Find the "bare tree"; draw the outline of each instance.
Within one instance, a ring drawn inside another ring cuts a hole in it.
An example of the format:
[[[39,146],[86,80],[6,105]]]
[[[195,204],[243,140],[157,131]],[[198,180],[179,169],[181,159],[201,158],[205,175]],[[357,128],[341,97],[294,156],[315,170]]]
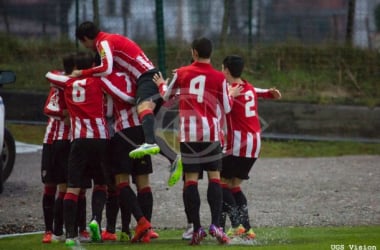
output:
[[[59,3],[59,19],[60,33],[62,37],[67,37],[68,35],[69,26],[68,23],[68,12],[71,6],[73,1],[71,0],[60,0]]]
[[[230,0],[224,0],[224,10],[222,24],[220,39],[220,45],[222,48],[225,43],[227,36],[228,29],[230,16],[231,14],[230,8],[231,2]]]
[[[354,26],[354,22],[355,4],[356,0],[349,0],[348,3],[348,13],[347,17],[346,36],[346,44],[348,45],[352,45],[353,32]]]
[[[99,8],[99,1],[97,0],[93,0],[93,13],[94,13],[93,17],[93,21],[95,24],[95,25],[99,27],[100,23]]]
[[[2,13],[5,27],[6,29],[6,33],[10,33],[10,26],[8,18],[7,7],[7,6],[4,0],[0,0],[0,9]]]
[[[123,33],[126,37],[127,35],[127,26],[128,22],[127,21],[128,17],[130,14],[130,0],[125,0],[123,1],[122,2],[122,11],[123,15],[122,13],[123,19]]]

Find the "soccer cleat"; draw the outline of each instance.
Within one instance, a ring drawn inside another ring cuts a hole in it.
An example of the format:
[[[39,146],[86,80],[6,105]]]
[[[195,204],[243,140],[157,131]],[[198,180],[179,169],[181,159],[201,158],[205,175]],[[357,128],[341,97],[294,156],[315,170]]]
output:
[[[117,239],[116,233],[111,233],[107,231],[103,231],[101,235],[103,241],[116,241]]]
[[[72,247],[80,245],[78,239],[76,238],[67,238],[65,242],[65,245],[68,247]]]
[[[159,238],[159,234],[152,229],[151,228],[148,232],[149,236],[151,239],[155,239]]]
[[[219,243],[224,244],[228,244],[230,240],[228,236],[224,233],[222,228],[218,228],[218,227],[212,224],[209,229],[209,234],[217,239]]]
[[[140,242],[145,243],[149,243],[151,239],[149,231],[149,229],[143,236],[140,240]]]
[[[46,231],[43,236],[42,243],[50,243],[52,242],[52,238],[53,234],[51,231]]]
[[[256,234],[254,232],[252,228],[248,230],[245,235],[245,238],[249,240],[252,240],[256,238]]]
[[[194,224],[188,224],[187,228],[185,230],[182,235],[182,239],[185,240],[191,240],[193,235],[194,230],[193,225]]]
[[[200,228],[196,231],[193,232],[192,238],[190,243],[188,244],[193,245],[200,245],[201,241],[207,236],[207,234],[202,227]]]
[[[146,234],[148,233],[149,229],[151,229],[151,225],[149,221],[144,217],[143,217],[141,218],[140,218],[135,229],[135,234],[131,241],[133,243],[140,241],[145,235]]]
[[[132,238],[130,233],[125,232],[121,232],[120,235],[120,242],[129,242],[131,239]]]
[[[183,170],[183,166],[181,158],[180,154],[179,156],[178,154],[176,158],[170,166],[170,174],[167,182],[169,187],[171,187],[175,185],[180,179],[182,175]]]
[[[85,230],[84,230],[80,232],[79,235],[79,241],[82,242],[89,242],[91,241],[91,237],[89,232]]]
[[[92,220],[89,225],[91,237],[91,241],[93,242],[97,242],[101,241],[101,236],[100,234],[98,222],[96,220]]]
[[[137,148],[131,151],[129,154],[130,157],[135,159],[137,158],[141,158],[146,155],[154,155],[159,153],[160,151],[160,150],[159,146],[155,143],[153,144],[145,143],[143,144]]]
[[[245,232],[245,228],[241,225],[237,226],[239,227],[234,228],[230,228],[227,232],[227,236],[231,238],[232,237],[238,237],[242,236]]]
[[[64,234],[60,235],[57,235],[53,234],[52,237],[52,242],[56,243],[59,242],[64,242],[65,240],[65,236]]]

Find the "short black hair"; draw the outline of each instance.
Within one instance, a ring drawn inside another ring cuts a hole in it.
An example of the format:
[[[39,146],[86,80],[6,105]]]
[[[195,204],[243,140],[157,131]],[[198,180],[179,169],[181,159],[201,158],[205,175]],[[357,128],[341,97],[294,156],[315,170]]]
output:
[[[74,69],[75,65],[75,53],[67,53],[62,57],[62,61],[65,73],[66,74],[71,74]]]
[[[76,38],[82,41],[83,41],[85,36],[90,39],[94,40],[100,31],[98,27],[92,22],[89,21],[85,21],[78,26],[76,30]]]
[[[223,67],[229,70],[232,77],[237,78],[241,76],[244,68],[244,60],[241,56],[235,55],[230,55],[226,57],[225,57],[223,61]]]
[[[77,52],[77,54],[75,56],[75,66],[76,66],[78,70],[87,69],[92,67],[94,63],[94,56],[89,52]]]
[[[193,40],[192,45],[192,49],[196,50],[198,52],[198,56],[201,58],[209,58],[211,57],[212,49],[212,42],[208,39],[204,37],[201,38]]]

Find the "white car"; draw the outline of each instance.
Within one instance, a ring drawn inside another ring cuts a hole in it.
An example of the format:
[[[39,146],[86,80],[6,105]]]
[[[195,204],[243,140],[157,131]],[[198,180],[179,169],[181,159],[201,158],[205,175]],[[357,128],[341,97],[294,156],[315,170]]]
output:
[[[3,190],[3,184],[7,179],[10,175],[13,169],[16,154],[15,147],[15,142],[13,137],[9,131],[5,127],[5,109],[3,101],[0,95],[0,145],[3,145],[1,152],[0,167],[0,194]],[[16,74],[12,71],[4,71],[0,70],[0,88],[4,84],[13,83],[16,79]]]

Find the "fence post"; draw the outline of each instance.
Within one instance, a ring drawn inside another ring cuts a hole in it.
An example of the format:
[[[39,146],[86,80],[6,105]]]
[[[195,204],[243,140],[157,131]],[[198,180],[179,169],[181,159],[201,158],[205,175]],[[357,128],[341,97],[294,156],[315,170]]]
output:
[[[162,73],[164,77],[166,77],[166,73],[165,64],[166,64],[165,59],[165,41],[164,26],[163,5],[163,1],[161,0],[157,0],[155,1],[156,5],[156,25],[157,43],[158,63],[158,67],[159,69]]]

